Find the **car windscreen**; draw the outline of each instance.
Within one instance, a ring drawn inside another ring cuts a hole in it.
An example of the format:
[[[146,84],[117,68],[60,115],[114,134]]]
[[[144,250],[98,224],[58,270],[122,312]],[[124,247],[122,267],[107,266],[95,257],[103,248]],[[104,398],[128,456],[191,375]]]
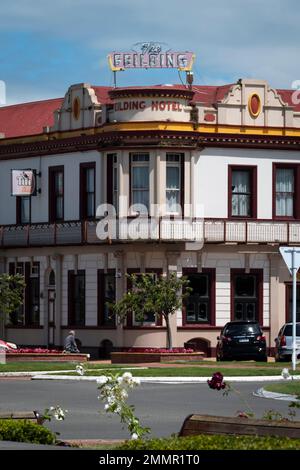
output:
[[[244,336],[256,334],[260,334],[261,330],[258,324],[231,324],[226,327],[224,331],[224,335],[227,336],[243,335]]]
[[[284,333],[282,333],[286,336],[292,336],[293,332],[292,334],[292,325],[286,325],[285,330],[284,328]],[[297,324],[296,327],[296,336],[300,336],[300,324]]]

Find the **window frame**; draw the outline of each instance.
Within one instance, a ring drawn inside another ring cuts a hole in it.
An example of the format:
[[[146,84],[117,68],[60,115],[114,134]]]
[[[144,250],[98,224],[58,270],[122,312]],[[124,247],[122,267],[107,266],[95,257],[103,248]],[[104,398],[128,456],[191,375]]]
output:
[[[7,327],[12,328],[43,328],[40,324],[41,318],[41,303],[40,298],[41,286],[40,263],[41,262],[35,261],[32,264],[29,260],[24,262],[9,262],[9,274],[13,275],[17,273],[24,275],[25,287],[23,293],[24,302],[19,306],[22,310],[22,317],[23,319],[22,324],[18,324],[16,325],[11,322],[7,323]],[[32,313],[30,309],[32,305],[31,288],[31,279],[38,279],[38,322],[33,322],[29,321],[32,317]],[[37,268],[36,272],[34,272],[33,268]]]
[[[191,323],[186,321],[187,314],[185,300],[183,300],[182,307],[182,328],[197,328],[216,327],[216,268],[203,268],[200,273],[196,268],[183,268],[182,271],[183,276],[187,276],[191,274],[208,274],[210,279],[209,294],[209,306],[210,310],[209,314],[210,320],[209,322],[195,322]]]
[[[105,299],[104,292],[105,284],[104,286],[105,276],[108,275],[113,275],[115,280],[115,301],[116,299],[116,273],[115,269],[109,269],[106,271],[103,269],[98,269],[97,272],[97,310],[98,308],[97,323],[98,327],[105,329],[116,329],[116,317],[114,323],[110,325],[104,323],[104,303]]]
[[[273,162],[272,168],[273,172],[272,200],[272,214],[274,220],[296,220],[300,219],[300,192],[298,188],[298,185],[300,181],[300,165],[295,163]],[[293,210],[293,216],[284,216],[276,215],[276,173],[277,169],[294,169],[294,187]]]
[[[167,168],[170,167],[178,167],[179,169],[179,189],[178,187],[179,195],[179,199],[178,203],[181,207],[181,213],[183,216],[184,212],[184,153],[174,152],[167,152],[166,155],[166,185],[165,189],[166,209],[166,214],[169,215],[178,215],[179,211],[173,212],[168,211],[167,202],[167,191],[171,191],[172,190],[167,188]],[[168,161],[168,157],[172,156],[173,155],[179,156],[179,158],[177,162]]]
[[[148,191],[148,215],[150,212],[150,204],[151,206],[150,193],[150,152],[130,152],[129,157],[129,198],[130,200],[129,205],[130,207],[135,204],[139,204],[133,202],[133,191]],[[133,168],[143,167],[148,169],[148,189],[133,189]],[[133,161],[133,158],[139,155],[143,155],[148,157],[148,160],[142,161]],[[131,210],[131,215],[138,215],[140,212]]]
[[[257,219],[257,165],[237,165],[229,164],[228,167],[228,219],[232,220]],[[250,208],[250,216],[242,215],[232,215],[232,198],[233,194],[232,187],[233,171],[248,171],[250,175],[250,189],[251,193]]]
[[[96,162],[88,162],[86,163],[81,163],[80,166],[80,220],[91,220],[95,219],[96,207]],[[86,180],[87,176],[87,170],[92,169],[94,173],[93,182],[94,180],[94,191],[90,193],[93,194],[94,207],[94,211],[93,215],[87,216],[87,205],[88,199],[87,184]]]
[[[256,275],[256,289],[257,309],[258,311],[256,320],[262,328],[264,319],[263,310],[264,305],[263,302],[263,280],[264,274],[263,269],[250,269],[249,272],[246,272],[245,269],[238,269],[232,268],[230,271],[230,304],[231,308],[230,315],[230,321],[235,321],[234,314],[234,299],[235,301],[234,292],[234,278],[239,275]]]
[[[48,191],[49,205],[49,223],[64,222],[64,204],[65,186],[64,169],[64,165],[58,166],[52,166],[48,168],[48,181],[49,187]],[[55,175],[61,172],[62,174],[62,218],[57,218],[56,207],[56,198],[58,197],[55,190]]]
[[[16,224],[19,225],[30,225],[31,223],[31,211],[32,201],[31,196],[16,196]],[[27,222],[22,221],[22,200],[25,200],[23,199],[29,200],[29,221]]]
[[[79,269],[76,274],[74,270],[68,270],[68,327],[76,327],[84,328],[86,325],[86,273],[84,269]],[[85,289],[84,298],[84,311],[83,316],[84,320],[82,324],[76,324],[74,320],[75,320],[75,311],[74,306],[75,304],[73,295],[75,291],[74,287],[75,275],[84,275],[84,285]]]

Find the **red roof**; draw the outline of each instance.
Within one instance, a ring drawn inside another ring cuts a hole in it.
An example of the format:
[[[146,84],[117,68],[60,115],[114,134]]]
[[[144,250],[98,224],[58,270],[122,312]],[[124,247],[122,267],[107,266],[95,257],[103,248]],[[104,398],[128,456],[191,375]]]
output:
[[[55,110],[59,109],[63,102],[63,98],[57,98],[48,100],[19,104],[10,106],[0,107],[0,134],[3,132],[6,138],[39,134],[43,132],[43,128],[47,126],[53,126],[54,122],[53,114]],[[222,86],[215,86],[193,85],[192,90],[194,93],[193,101],[202,103],[207,106],[212,106],[223,100],[226,95],[234,84],[229,84]],[[112,103],[108,92],[115,89],[111,87],[93,86],[97,99],[100,104],[107,104]],[[173,85],[164,85],[117,88],[114,90],[120,90],[159,89],[187,89],[183,84],[175,84]],[[278,89],[277,92],[285,103],[293,107],[295,111],[300,111],[300,104],[294,104],[292,98],[293,90],[286,90]]]
[[[53,112],[61,107],[64,98],[56,98],[58,99],[53,99],[20,104],[2,107],[0,107],[0,133],[4,133],[6,138],[20,136],[25,136],[43,133],[43,127],[48,126],[52,126],[54,122]]]

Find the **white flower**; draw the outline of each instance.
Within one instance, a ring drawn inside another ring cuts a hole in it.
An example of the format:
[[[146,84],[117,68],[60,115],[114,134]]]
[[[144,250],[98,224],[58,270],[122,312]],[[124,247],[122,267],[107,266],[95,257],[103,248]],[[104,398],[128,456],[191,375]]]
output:
[[[131,439],[134,440],[138,439],[138,435],[135,433],[134,432],[131,436]]]
[[[97,379],[97,383],[101,385],[103,385],[107,383],[108,381],[108,380],[107,376],[101,375],[103,376],[101,376]]]
[[[123,389],[121,392],[121,396],[123,400],[124,398],[124,400],[128,398],[128,392],[127,394],[126,390]]]
[[[104,409],[107,411],[110,407],[108,404],[105,404]]]
[[[290,377],[289,370],[287,368],[283,368],[281,374],[281,375],[283,378],[284,379],[289,379]]]
[[[129,372],[125,372],[122,376],[122,378],[124,382],[128,382],[131,381],[132,377],[132,374]]]
[[[79,375],[83,376],[85,374],[85,370],[84,370],[83,366],[79,365],[76,366],[76,371]]]

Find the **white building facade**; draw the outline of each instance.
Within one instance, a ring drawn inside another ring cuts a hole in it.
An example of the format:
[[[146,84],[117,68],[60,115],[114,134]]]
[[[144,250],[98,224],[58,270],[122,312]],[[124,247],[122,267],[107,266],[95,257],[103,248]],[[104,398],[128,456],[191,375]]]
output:
[[[126,325],[119,325],[112,317],[106,302],[120,299],[127,288],[127,273],[152,273],[157,276],[175,272],[189,277],[193,293],[171,321],[174,347],[190,344],[210,356],[215,356],[216,338],[227,321],[238,319],[258,320],[263,327],[271,353],[278,330],[291,314],[291,278],[279,254],[279,245],[300,245],[300,107],[292,90],[274,90],[263,80],[246,80],[220,87],[165,85],[153,87],[109,88],[80,84],[71,86],[63,99],[23,104],[0,108],[0,255],[0,272],[22,273],[25,277],[24,305],[1,325],[0,336],[21,345],[42,346],[61,346],[69,329],[75,329],[83,351],[99,356],[108,348],[165,347],[167,330],[160,318],[148,317],[142,324],[129,316]],[[11,170],[34,170],[36,177],[36,193],[30,196],[12,196]],[[116,208],[116,230],[108,224],[107,236],[101,239],[96,229],[105,225],[105,210],[98,207],[107,203]],[[143,213],[142,203],[148,210],[147,221],[152,217],[153,225],[139,229],[139,236],[131,237],[133,226]]]

